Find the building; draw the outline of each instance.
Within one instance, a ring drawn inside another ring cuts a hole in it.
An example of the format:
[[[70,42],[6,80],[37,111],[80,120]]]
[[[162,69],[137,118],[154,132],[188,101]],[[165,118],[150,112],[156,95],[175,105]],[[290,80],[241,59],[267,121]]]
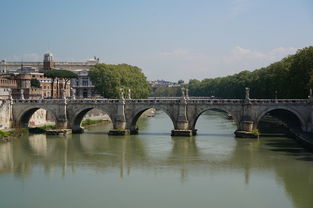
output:
[[[53,91],[52,88],[52,83],[51,79],[43,77],[43,73],[53,69],[63,69],[71,71],[79,75],[79,79],[71,79],[71,86],[66,86],[66,96],[70,96],[70,88],[73,87],[74,91],[77,98],[88,98],[97,96],[95,92],[95,87],[92,83],[88,76],[88,72],[91,67],[99,63],[99,58],[94,57],[93,59],[90,59],[85,62],[55,62],[51,53],[45,53],[44,56],[43,62],[7,62],[3,59],[0,63],[0,75],[25,74],[29,74],[40,81],[42,89],[42,96],[45,98],[58,98],[62,95],[62,91],[64,83],[63,80],[59,80],[53,84]],[[20,76],[19,80],[24,79],[30,80],[28,78]],[[1,88],[1,82],[0,85]]]
[[[44,55],[44,60],[41,62],[8,62],[4,60],[3,59],[0,63],[0,74],[14,73],[18,73],[18,69],[22,68],[26,68],[30,67],[37,72],[44,72],[51,69],[63,69],[72,71],[75,70],[88,70],[93,66],[99,63],[99,58],[94,57],[93,59],[90,59],[84,62],[58,62],[54,61],[53,56],[51,53],[47,53],[45,54]],[[20,66],[22,65],[23,67]]]
[[[51,98],[52,92],[53,92],[53,98],[64,98],[63,91],[65,83],[63,79],[55,81],[52,85],[52,79],[45,77],[43,73],[29,73],[27,74],[12,74],[0,75],[0,87],[5,88],[12,88],[12,95],[13,99],[32,99],[47,98]],[[67,83],[67,85],[65,88],[65,96],[70,98],[70,83]],[[32,86],[32,80],[38,80],[41,86]],[[52,89],[53,85],[53,90]]]
[[[155,81],[151,81],[149,82],[152,88],[167,87],[180,87],[181,84],[184,84],[180,82],[180,83],[173,82],[169,81],[161,80],[157,80]]]
[[[88,75],[88,70],[84,69],[86,70],[76,70],[72,72],[74,72],[78,75],[78,79],[72,79],[71,82],[71,86],[74,90],[75,94],[76,97],[81,98],[89,98],[97,96],[95,91],[95,87],[92,83]]]
[[[9,99],[11,94],[11,90],[13,90],[11,88],[1,87],[0,88],[0,99]]]

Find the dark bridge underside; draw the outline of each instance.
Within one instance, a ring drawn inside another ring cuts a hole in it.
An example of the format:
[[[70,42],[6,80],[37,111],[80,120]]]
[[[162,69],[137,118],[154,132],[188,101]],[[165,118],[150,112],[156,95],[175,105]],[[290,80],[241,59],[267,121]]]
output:
[[[262,117],[258,124],[257,128],[263,133],[284,133],[288,132],[289,129],[301,129],[302,124],[298,117],[293,113],[290,111],[283,109],[278,109],[270,111]]]

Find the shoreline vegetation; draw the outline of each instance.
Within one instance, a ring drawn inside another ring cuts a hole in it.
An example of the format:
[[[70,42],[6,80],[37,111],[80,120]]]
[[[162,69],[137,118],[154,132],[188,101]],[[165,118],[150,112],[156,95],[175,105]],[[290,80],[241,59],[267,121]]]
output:
[[[191,79],[188,84],[184,85],[189,89],[189,96],[214,96],[218,98],[227,98],[231,99],[244,98],[245,94],[243,92],[245,87],[249,87],[251,97],[258,99],[268,99],[281,98],[285,99],[290,98],[295,99],[301,99],[308,98],[310,88],[313,88],[313,46],[309,46],[298,50],[296,54],[287,56],[280,61],[270,64],[269,66],[260,68],[253,71],[242,71],[237,74],[214,78],[206,78],[202,80]]]
[[[87,119],[83,121],[82,121],[81,125],[82,127],[86,127],[95,126],[107,123],[109,123],[112,121],[108,120],[103,120],[105,119],[97,120]]]
[[[42,126],[34,127],[29,128],[29,132],[35,134],[42,134],[53,131],[58,131],[58,130],[55,125],[46,125]],[[103,120],[105,119],[97,120],[87,119],[83,121],[82,120],[81,126],[84,127],[88,127],[95,126],[112,122],[109,120]]]
[[[5,130],[0,130],[0,143],[7,142],[9,142],[11,139],[19,137],[25,134],[26,132],[27,134],[27,129],[25,128],[15,128],[17,129]]]

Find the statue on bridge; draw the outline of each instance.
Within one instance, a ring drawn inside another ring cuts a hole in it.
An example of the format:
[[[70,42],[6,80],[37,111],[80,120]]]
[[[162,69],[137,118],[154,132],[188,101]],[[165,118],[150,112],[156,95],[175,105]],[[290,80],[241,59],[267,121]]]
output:
[[[20,92],[21,93],[20,96],[21,100],[22,100],[26,99],[24,97],[24,89],[21,89]]]
[[[185,88],[181,88],[182,97],[185,97]]]
[[[246,94],[245,92],[245,99],[248,100],[250,99],[250,88],[246,87],[245,90]]]
[[[131,99],[131,90],[132,89],[128,88],[128,99]]]
[[[74,101],[76,98],[76,91],[72,86],[71,89],[71,96]]]
[[[124,89],[122,88],[120,88],[120,97],[123,101],[125,99],[124,96]]]

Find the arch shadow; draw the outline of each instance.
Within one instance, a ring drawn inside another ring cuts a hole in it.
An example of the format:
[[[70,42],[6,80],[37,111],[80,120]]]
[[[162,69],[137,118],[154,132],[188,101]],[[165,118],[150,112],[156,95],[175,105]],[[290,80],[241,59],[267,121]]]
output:
[[[301,129],[305,126],[305,122],[299,114],[294,110],[286,108],[280,108],[282,107],[278,108],[271,108],[264,111],[257,117],[255,124],[256,128],[260,128],[260,122],[263,120],[266,125],[266,123],[270,124],[272,122],[274,127],[275,126],[280,126],[283,128],[294,128]],[[265,117],[269,116],[268,117],[268,118]]]
[[[47,111],[45,112],[51,114],[55,122],[57,123],[57,117],[54,111],[47,108],[39,107],[34,106],[36,107],[31,107],[24,110],[18,117],[17,121],[16,126],[22,128],[28,128],[29,126],[29,122],[31,118],[34,114],[34,113],[40,109]]]
[[[112,118],[109,113],[99,108],[92,107],[88,107],[79,111],[74,115],[72,120],[71,123],[72,132],[75,133],[82,133],[83,131],[83,127],[81,125],[82,122],[84,117],[85,117],[88,112],[95,109],[100,111],[108,115],[110,120],[112,121]]]

